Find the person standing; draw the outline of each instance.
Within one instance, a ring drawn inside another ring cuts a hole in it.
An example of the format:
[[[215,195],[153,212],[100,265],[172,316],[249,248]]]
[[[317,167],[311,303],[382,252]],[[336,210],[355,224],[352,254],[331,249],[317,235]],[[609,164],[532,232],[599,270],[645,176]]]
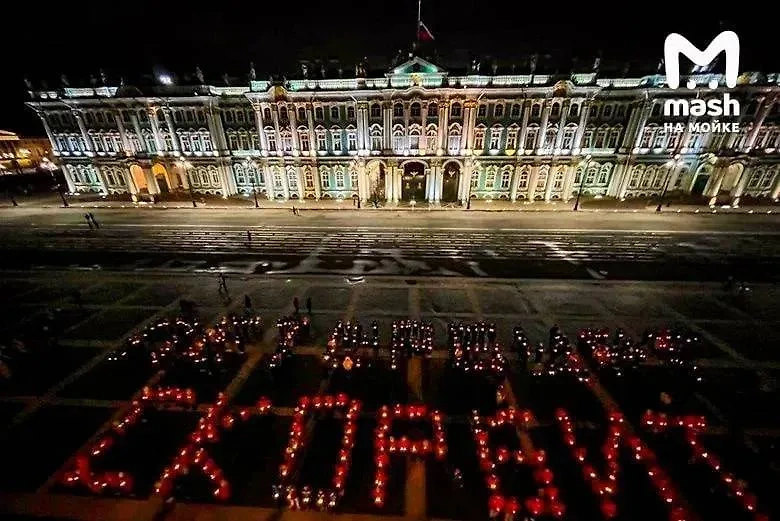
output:
[[[297,296],[296,295],[293,299],[293,303],[294,311],[296,315],[299,313],[299,309],[300,305],[299,300]]]
[[[246,231],[248,247],[249,246],[251,246],[252,242],[252,237],[251,232],[252,231],[248,230]]]
[[[89,214],[85,214],[84,217],[88,225],[90,230],[94,229],[93,228],[93,224],[89,216]]]
[[[100,226],[99,224],[96,220],[93,214],[93,213],[89,212],[88,215],[89,219],[91,220],[97,230]]]
[[[308,296],[306,300],[306,306],[308,314],[311,314],[312,312],[312,300],[310,296]]]

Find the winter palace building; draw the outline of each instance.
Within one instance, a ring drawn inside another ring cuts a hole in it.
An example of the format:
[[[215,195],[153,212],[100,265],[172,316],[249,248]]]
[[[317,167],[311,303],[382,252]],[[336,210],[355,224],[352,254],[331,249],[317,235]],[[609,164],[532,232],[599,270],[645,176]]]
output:
[[[407,61],[381,73],[367,73],[365,66],[357,66],[354,77],[329,78],[326,74],[283,80],[249,81],[239,86],[212,86],[196,80],[184,85],[168,81],[143,87],[125,85],[31,91],[29,105],[41,119],[72,192],[131,193],[134,198],[180,190],[229,196],[244,194],[283,200],[359,198],[363,201],[461,203],[470,198],[518,201],[568,200],[580,193],[620,198],[651,197],[665,190],[699,194],[737,204],[746,197],[779,198],[780,184],[780,74],[742,73],[736,87],[728,90],[720,74],[696,74],[682,80],[696,83],[673,90],[666,86],[664,75],[604,79],[594,72],[563,77],[541,74],[486,74],[477,68],[458,75],[412,54]],[[725,92],[740,104],[740,115],[715,117],[704,115],[664,115],[666,99],[722,99]]]

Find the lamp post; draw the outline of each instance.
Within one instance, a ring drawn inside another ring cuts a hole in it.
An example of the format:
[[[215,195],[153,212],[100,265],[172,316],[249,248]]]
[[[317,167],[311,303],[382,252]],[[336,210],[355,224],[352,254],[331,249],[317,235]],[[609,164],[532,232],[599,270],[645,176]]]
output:
[[[471,205],[471,201],[472,187],[474,171],[472,170],[469,175],[468,184],[467,183],[468,188],[467,193],[467,205],[465,209],[470,210]],[[476,165],[474,165],[474,168],[476,168]]]
[[[53,179],[57,184],[57,190],[61,198],[63,205],[65,208],[69,207],[69,203],[65,197],[63,188],[62,183],[57,180],[54,171],[56,167],[48,158],[44,157],[41,163],[41,167],[47,170],[51,174]]]
[[[585,181],[588,166],[591,159],[591,155],[587,155],[583,161],[584,166],[583,168],[577,195],[574,206],[573,211],[579,211],[579,204],[583,189]]]
[[[188,188],[193,208],[197,208],[197,205],[192,187],[192,181],[188,170],[193,166],[190,162],[184,159],[179,159],[176,163],[177,167],[183,170],[188,182]]]
[[[672,176],[676,169],[681,157],[682,156],[678,153],[673,156],[671,163],[670,168],[665,181],[663,190],[660,197],[659,202],[656,208],[656,212],[661,212],[664,199],[668,190],[668,187],[671,180]]]
[[[250,178],[253,190],[254,202],[254,207],[259,209],[259,205],[257,197],[256,183],[255,178],[257,166],[253,160],[248,157],[244,162],[245,168],[248,174],[251,167],[252,173]]]

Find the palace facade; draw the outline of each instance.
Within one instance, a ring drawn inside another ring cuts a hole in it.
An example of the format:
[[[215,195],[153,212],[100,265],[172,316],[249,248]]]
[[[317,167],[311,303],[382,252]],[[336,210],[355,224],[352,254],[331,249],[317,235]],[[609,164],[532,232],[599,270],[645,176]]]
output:
[[[54,152],[63,168],[70,192],[128,193],[136,196],[182,190],[229,196],[244,194],[282,200],[359,198],[363,201],[463,203],[469,198],[515,201],[567,201],[578,193],[619,198],[652,197],[666,190],[697,194],[738,204],[745,197],[779,198],[780,183],[780,74],[743,73],[735,89],[726,88],[721,74],[698,74],[684,78],[692,84],[672,91],[662,75],[609,79],[590,73],[567,76],[471,73],[456,75],[420,57],[412,56],[407,61],[381,74],[367,74],[361,66],[351,78],[308,78],[246,82],[243,86],[168,85],[73,88],[30,92],[29,106],[40,116]],[[717,99],[727,93],[740,104],[739,116],[665,116],[664,103],[668,98]]]

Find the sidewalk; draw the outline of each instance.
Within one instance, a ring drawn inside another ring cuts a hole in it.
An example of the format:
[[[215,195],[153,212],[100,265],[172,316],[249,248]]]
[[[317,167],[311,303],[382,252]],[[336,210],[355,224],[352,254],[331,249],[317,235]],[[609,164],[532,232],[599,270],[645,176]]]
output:
[[[573,212],[574,200],[567,202],[557,201],[547,202],[473,200],[469,209],[456,203],[429,204],[425,202],[416,204],[402,202],[395,204],[387,203],[376,208],[368,204],[362,204],[359,211],[401,211],[414,212],[437,211],[520,212]],[[255,208],[253,198],[197,198],[197,210],[219,209],[292,211],[293,206],[302,211],[318,210],[325,211],[358,211],[352,200],[296,200],[280,201],[258,200],[258,208]],[[103,199],[93,194],[68,196],[68,202],[71,208],[113,208],[117,209],[142,208],[161,210],[170,209],[194,209],[190,200],[147,202],[137,202]],[[663,204],[662,213],[731,213],[754,214],[780,213],[780,204],[746,205],[735,208],[728,205],[711,206],[679,203]],[[579,211],[624,213],[656,212],[657,200],[632,200],[620,201],[609,199],[585,199],[579,203]],[[63,205],[58,194],[37,194],[17,198],[18,208],[59,208]],[[14,208],[8,200],[0,202],[0,208]]]

